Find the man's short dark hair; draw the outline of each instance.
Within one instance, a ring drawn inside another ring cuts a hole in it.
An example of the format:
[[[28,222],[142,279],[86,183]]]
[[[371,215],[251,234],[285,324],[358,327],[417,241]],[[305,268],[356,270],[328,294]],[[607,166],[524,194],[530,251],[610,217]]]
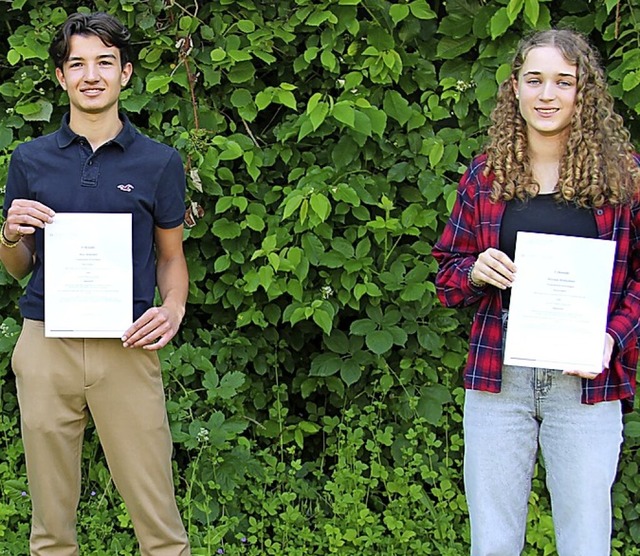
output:
[[[131,61],[130,42],[130,31],[112,15],[102,12],[94,12],[89,14],[81,13],[73,13],[58,30],[51,43],[49,53],[56,67],[62,69],[64,63],[68,60],[70,51],[70,40],[73,35],[98,36],[107,47],[115,47],[119,50],[122,66]]]

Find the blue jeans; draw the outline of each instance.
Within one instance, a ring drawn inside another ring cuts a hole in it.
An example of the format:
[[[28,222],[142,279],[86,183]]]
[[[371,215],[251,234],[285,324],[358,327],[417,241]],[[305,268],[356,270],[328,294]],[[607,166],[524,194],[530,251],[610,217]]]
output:
[[[547,486],[550,493],[558,556],[606,556],[610,554],[611,534],[611,489],[615,478],[622,436],[622,415],[620,401],[585,405],[580,402],[581,378],[564,375],[559,371],[522,367],[503,366],[502,392],[498,394],[467,390],[464,413],[465,455],[464,467],[465,485],[471,524],[471,556],[519,556],[524,546],[528,502],[535,459],[540,445],[546,469]]]

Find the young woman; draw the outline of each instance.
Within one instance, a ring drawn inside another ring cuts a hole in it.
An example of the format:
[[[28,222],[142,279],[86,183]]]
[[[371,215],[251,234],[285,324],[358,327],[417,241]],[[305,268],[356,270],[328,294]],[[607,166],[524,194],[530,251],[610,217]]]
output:
[[[615,109],[596,53],[580,34],[562,29],[535,33],[521,42],[514,57],[511,77],[500,86],[486,153],[475,159],[461,180],[453,212],[433,253],[440,266],[435,280],[439,297],[447,307],[477,305],[470,337],[470,351],[465,371],[465,487],[470,512],[472,556],[517,556],[523,550],[530,485],[538,448],[543,452],[559,556],[610,555],[611,521],[611,488],[615,477],[622,435],[622,411],[632,407],[640,325],[640,211],[637,201],[640,178],[629,135]],[[613,240],[617,241],[602,367],[599,374],[503,365],[503,338],[508,318],[509,288],[517,276],[514,258],[517,231],[525,231]]]

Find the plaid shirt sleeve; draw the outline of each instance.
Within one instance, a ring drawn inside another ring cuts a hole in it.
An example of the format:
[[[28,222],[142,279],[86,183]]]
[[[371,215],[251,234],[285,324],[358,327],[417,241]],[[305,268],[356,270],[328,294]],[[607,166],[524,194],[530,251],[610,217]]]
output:
[[[636,346],[640,330],[640,208],[637,204],[628,212],[628,218],[621,218],[623,230],[622,238],[618,240],[618,245],[612,283],[612,300],[619,300],[616,306],[610,308],[612,311],[609,317],[607,330],[616,341],[616,345],[621,352]]]
[[[615,239],[616,249],[611,288],[607,332],[615,339],[615,346],[610,363],[610,367],[593,380],[583,380],[583,403],[593,403],[619,399],[623,401],[623,410],[628,411],[632,410],[636,386],[636,370],[638,359],[638,339],[640,335],[640,205],[634,204],[630,207],[604,207],[595,211],[601,239]]]
[[[460,181],[452,213],[439,240],[431,251],[440,266],[435,280],[437,295],[443,304],[450,307],[468,306],[478,302],[469,337],[469,352],[464,373],[465,388],[499,393],[501,387],[502,345],[503,332],[500,291],[492,285],[479,289],[469,284],[468,271],[481,252],[490,247],[498,247],[499,229],[504,203],[492,203],[489,199],[492,178],[483,175],[486,157],[482,155],[474,160]]]
[[[476,234],[476,223],[477,214],[476,207],[480,186],[480,180],[487,179],[481,174],[484,167],[484,156],[475,160],[462,177],[458,188],[456,200],[450,217],[440,238],[433,248],[432,253],[439,265],[439,269],[435,279],[436,291],[440,300],[445,306],[452,307],[468,306],[478,301],[485,293],[485,288],[476,288],[470,283],[468,275],[470,269],[481,251]]]

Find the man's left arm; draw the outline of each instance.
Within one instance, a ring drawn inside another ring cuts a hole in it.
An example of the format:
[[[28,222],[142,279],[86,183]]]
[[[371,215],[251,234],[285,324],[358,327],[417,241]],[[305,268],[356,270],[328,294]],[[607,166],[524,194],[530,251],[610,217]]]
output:
[[[188,271],[182,245],[183,239],[183,226],[170,229],[155,228],[156,266],[157,282],[162,302],[161,306],[148,309],[124,334],[122,338],[124,347],[139,348],[150,350],[157,350],[163,347],[174,337],[178,330],[185,312],[185,307],[188,291]]]

